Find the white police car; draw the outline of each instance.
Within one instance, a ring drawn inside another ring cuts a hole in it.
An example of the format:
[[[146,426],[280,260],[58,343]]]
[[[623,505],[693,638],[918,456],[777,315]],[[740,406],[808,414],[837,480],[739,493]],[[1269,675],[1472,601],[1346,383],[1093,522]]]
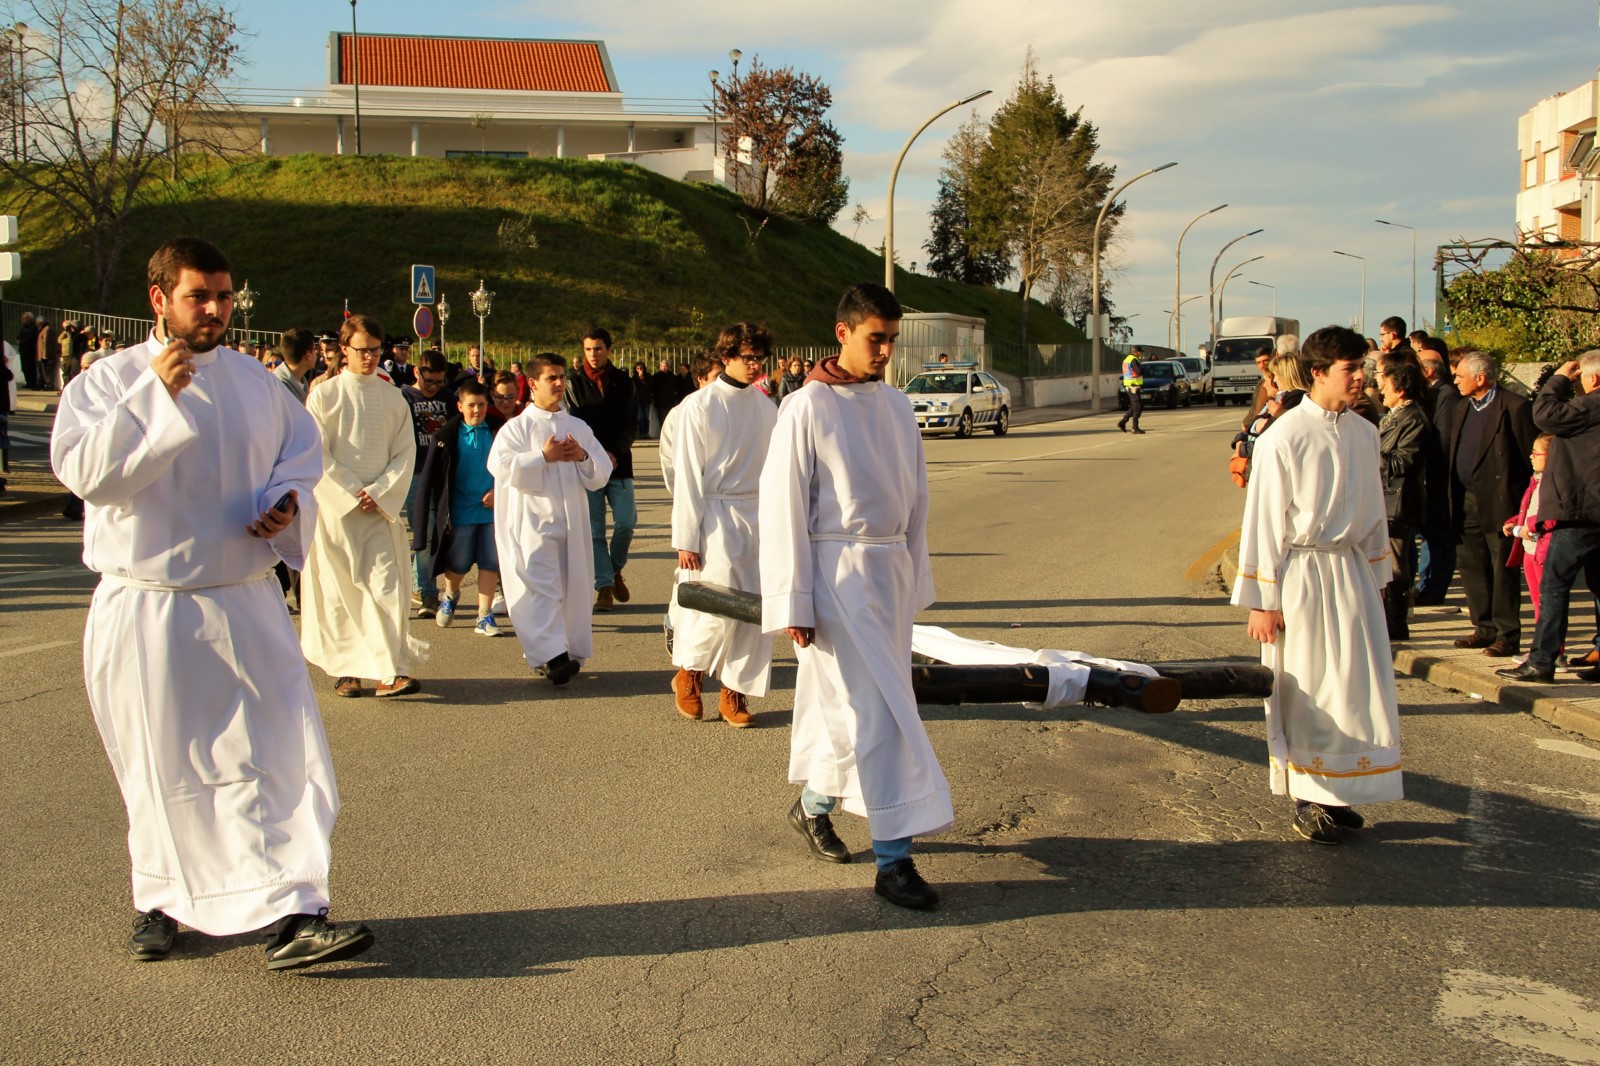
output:
[[[1004,436],[1009,428],[1011,401],[1009,390],[989,374],[978,369],[975,362],[957,363],[926,363],[922,372],[906,383],[903,390],[912,401],[914,415],[921,430],[927,432],[953,432],[958,437],[969,437],[978,428],[992,429],[997,436]]]

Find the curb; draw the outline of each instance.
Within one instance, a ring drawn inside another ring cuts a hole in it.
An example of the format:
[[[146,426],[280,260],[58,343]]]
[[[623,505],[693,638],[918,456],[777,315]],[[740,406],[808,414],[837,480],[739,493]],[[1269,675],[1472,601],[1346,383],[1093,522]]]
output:
[[[1394,667],[1397,672],[1516,712],[1529,714],[1559,728],[1577,733],[1591,740],[1600,741],[1600,701],[1593,698],[1579,699],[1557,694],[1564,686],[1547,686],[1509,683],[1495,675],[1492,668],[1478,665],[1467,658],[1434,654],[1424,650],[1402,646],[1394,650]],[[1224,552],[1217,571],[1226,589],[1230,590],[1237,575],[1237,550]],[[1412,621],[1413,634],[1425,622]]]

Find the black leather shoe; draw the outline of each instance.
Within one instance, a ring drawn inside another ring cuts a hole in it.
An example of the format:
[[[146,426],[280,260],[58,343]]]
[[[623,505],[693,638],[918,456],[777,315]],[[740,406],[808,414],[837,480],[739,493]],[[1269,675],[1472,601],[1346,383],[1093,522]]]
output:
[[[1516,656],[1519,652],[1517,646],[1504,640],[1496,639],[1483,649],[1483,654],[1488,657],[1503,658]]]
[[[1431,595],[1419,594],[1413,599],[1413,606],[1422,607],[1442,606],[1445,602],[1446,598],[1444,594]]]
[[[1542,669],[1529,662],[1514,667],[1497,670],[1495,675],[1509,680],[1525,682],[1554,683],[1554,672],[1553,668]]]
[[[547,662],[545,669],[545,675],[554,686],[564,685],[579,673],[580,667],[579,663],[570,657],[568,653],[564,652]]]
[[[798,797],[788,814],[789,823],[805,838],[811,853],[820,860],[842,864],[849,863],[851,859],[850,851],[833,829],[829,815],[808,816],[805,812],[801,801]]]
[[[1494,643],[1494,638],[1482,633],[1475,633],[1468,637],[1456,638],[1453,642],[1454,647],[1472,649],[1485,648]]]
[[[1342,830],[1361,830],[1365,825],[1364,817],[1350,807],[1342,806],[1327,805],[1322,807],[1333,822]]]
[[[157,961],[165,958],[173,948],[177,933],[177,923],[158,909],[137,915],[133,924],[133,932],[129,942],[130,953],[139,961]]]
[[[1579,668],[1600,666],[1600,651],[1592,649],[1583,655],[1574,655],[1567,658],[1567,663],[1570,667]]]
[[[1591,683],[1600,683],[1600,667],[1577,671],[1573,676],[1578,680]]]
[[[1292,827],[1297,834],[1307,840],[1320,844],[1335,845],[1339,843],[1342,837],[1342,831],[1334,820],[1329,810],[1318,804],[1313,803],[1298,809],[1292,823]]]
[[[939,904],[939,895],[927,883],[916,870],[913,860],[907,858],[877,872],[874,890],[876,894],[899,906],[914,909],[931,909]]]
[[[340,926],[327,920],[325,907],[315,915],[296,914],[282,920],[266,950],[267,968],[274,971],[297,968],[356,957],[372,946],[375,937],[365,925]]]

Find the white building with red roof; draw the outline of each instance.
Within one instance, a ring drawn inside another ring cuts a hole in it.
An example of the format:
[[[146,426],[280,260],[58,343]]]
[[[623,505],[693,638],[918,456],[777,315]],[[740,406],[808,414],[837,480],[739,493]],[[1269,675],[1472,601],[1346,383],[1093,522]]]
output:
[[[233,110],[204,112],[185,125],[184,140],[215,143],[222,138],[273,156],[299,153],[582,158],[628,161],[678,180],[721,180],[723,160],[714,152],[715,128],[704,99],[625,99],[603,41],[469,38],[334,32],[328,37],[329,82],[325,89],[299,93],[264,90],[240,90]]]

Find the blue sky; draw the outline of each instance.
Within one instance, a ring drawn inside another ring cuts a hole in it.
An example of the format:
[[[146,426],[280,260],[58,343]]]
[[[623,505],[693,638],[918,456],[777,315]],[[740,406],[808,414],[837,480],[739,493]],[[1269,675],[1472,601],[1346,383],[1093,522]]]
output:
[[[1125,177],[1169,160],[1181,165],[1132,186],[1123,234],[1114,251],[1114,298],[1141,340],[1164,344],[1173,297],[1174,241],[1189,218],[1222,202],[1231,206],[1194,226],[1184,243],[1184,296],[1205,291],[1204,274],[1224,242],[1258,226],[1266,231],[1233,247],[1221,265],[1262,254],[1228,290],[1229,313],[1268,314],[1274,292],[1245,281],[1275,285],[1279,314],[1300,318],[1304,328],[1352,321],[1360,307],[1360,264],[1331,255],[1333,247],[1368,258],[1367,333],[1386,314],[1410,315],[1410,234],[1373,223],[1378,217],[1418,227],[1419,316],[1432,319],[1432,248],[1453,239],[1512,235],[1517,177],[1516,118],[1544,96],[1572,89],[1595,76],[1600,44],[1596,5],[1565,0],[1455,0],[1449,3],[1342,3],[1331,0],[915,0],[774,2],[591,0],[457,1],[447,7],[410,0],[367,0],[358,7],[362,32],[597,38],[606,41],[622,88],[628,96],[702,97],[708,69],[729,70],[728,48],[821,75],[835,90],[834,120],[844,135],[852,204],[862,202],[874,218],[858,232],[862,244],[879,244],[888,172],[906,135],[939,106],[984,87],[995,90],[979,112],[986,114],[1008,94],[1031,44],[1040,71],[1054,77],[1066,101],[1099,126],[1103,154]],[[349,26],[350,5],[332,0],[283,0],[241,9],[240,20],[252,33],[244,82],[263,88],[310,88],[326,83],[326,34]],[[922,134],[902,170],[896,192],[896,244],[902,262],[920,261],[943,143],[963,116],[956,111]],[[1203,298],[1185,308],[1186,348],[1204,332]]]

